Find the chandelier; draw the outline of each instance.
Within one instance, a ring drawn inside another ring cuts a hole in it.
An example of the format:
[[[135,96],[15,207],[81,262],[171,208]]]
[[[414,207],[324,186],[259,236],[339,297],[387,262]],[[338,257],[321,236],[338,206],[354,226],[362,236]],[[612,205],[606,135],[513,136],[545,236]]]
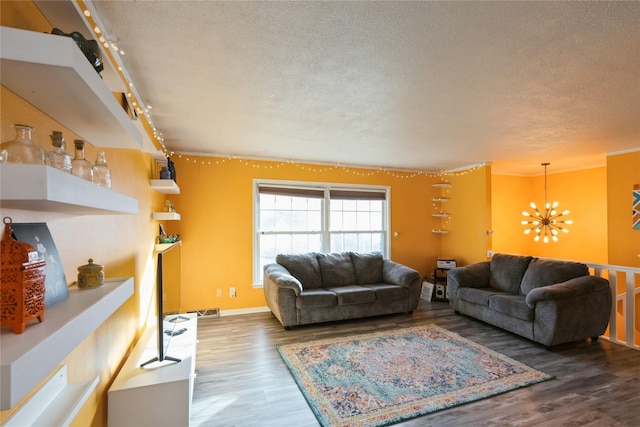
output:
[[[537,242],[542,238],[544,243],[548,243],[550,238],[557,243],[559,231],[567,233],[569,230],[562,226],[574,223],[570,220],[558,219],[570,213],[568,209],[560,213],[557,212],[558,201],[554,201],[552,204],[547,202],[547,166],[551,163],[541,163],[544,168],[544,215],[540,212],[535,203],[530,203],[530,207],[535,211],[534,215],[524,210],[521,214],[529,219],[521,221],[521,224],[530,227],[523,231],[527,235],[533,231],[535,234],[534,241]]]

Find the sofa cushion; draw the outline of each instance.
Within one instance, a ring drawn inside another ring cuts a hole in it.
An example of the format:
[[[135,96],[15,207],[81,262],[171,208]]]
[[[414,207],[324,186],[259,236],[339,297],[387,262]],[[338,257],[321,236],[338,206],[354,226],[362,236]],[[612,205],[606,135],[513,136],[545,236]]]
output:
[[[356,284],[361,285],[370,284],[374,284],[383,282],[382,277],[382,272],[383,256],[380,252],[362,253],[351,252],[350,255],[354,269],[356,281]]]
[[[365,287],[354,285],[349,286],[342,286],[329,288],[325,288],[329,291],[334,292],[337,296],[338,305],[365,304],[375,302],[375,292],[371,289]]]
[[[577,277],[589,275],[588,267],[584,264],[576,262],[553,260],[547,260],[536,258],[530,264],[524,275],[520,288],[520,294],[527,295],[533,289],[540,287],[564,282]]]
[[[320,269],[323,287],[328,288],[338,286],[356,285],[356,283],[354,267],[349,253],[345,252],[343,253],[320,253],[316,254]]]
[[[529,256],[523,256],[499,254],[495,254],[492,258],[490,264],[490,287],[512,294],[518,294],[520,289],[521,282],[527,268],[533,257]]]
[[[527,321],[532,321],[534,317],[534,310],[526,304],[525,296],[521,295],[501,294],[493,294],[489,300],[489,307],[492,309],[501,313]]]
[[[293,276],[300,281],[304,289],[316,289],[322,287],[320,267],[315,253],[307,253],[305,254],[280,254],[276,256],[276,262],[286,268],[291,274]]]
[[[321,288],[319,289],[314,289],[304,290],[296,299],[296,308],[300,309],[305,308],[324,307],[337,305],[337,295],[333,292]]]
[[[382,283],[376,284],[367,284],[362,286],[371,289],[375,292],[375,296],[376,300],[385,301],[392,301],[405,299],[409,297],[409,292],[408,288],[398,285]]]
[[[465,301],[484,306],[489,306],[489,298],[493,295],[500,292],[492,288],[475,288],[465,287],[458,289],[458,298]]]

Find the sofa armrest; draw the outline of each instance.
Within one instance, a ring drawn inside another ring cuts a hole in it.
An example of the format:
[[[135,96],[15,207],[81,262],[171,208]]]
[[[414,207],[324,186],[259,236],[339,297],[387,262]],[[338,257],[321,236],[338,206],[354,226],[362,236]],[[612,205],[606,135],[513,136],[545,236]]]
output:
[[[292,289],[296,296],[299,296],[303,288],[299,280],[292,276],[285,267],[276,263],[269,264],[264,267],[264,277],[265,281],[264,286],[267,286],[268,281],[271,286],[271,284],[281,288],[287,288]]]
[[[385,283],[399,285],[408,288],[417,281],[420,282],[420,273],[417,271],[411,268],[387,259],[383,259],[382,270],[382,278]]]
[[[472,264],[462,267],[457,267],[448,271],[447,276],[447,286],[458,288],[465,287],[471,287],[482,288],[490,286],[490,262],[488,261]],[[451,287],[448,292],[451,292]]]
[[[468,287],[475,287],[480,288],[485,287],[489,287],[490,283],[490,261],[485,261],[451,269],[447,273],[447,292],[450,305],[457,313],[459,309],[458,292],[459,288]]]
[[[612,295],[607,279],[587,275],[578,277],[561,283],[535,288],[526,295],[526,303],[535,309],[533,329],[533,340],[549,347],[558,344],[590,338],[595,339],[605,332],[610,319],[612,304]]]
[[[564,282],[532,289],[526,296],[526,302],[529,307],[535,308],[536,304],[542,301],[547,301],[562,300],[576,298],[599,292],[609,293],[609,283],[606,279],[599,277],[587,275],[574,278]]]

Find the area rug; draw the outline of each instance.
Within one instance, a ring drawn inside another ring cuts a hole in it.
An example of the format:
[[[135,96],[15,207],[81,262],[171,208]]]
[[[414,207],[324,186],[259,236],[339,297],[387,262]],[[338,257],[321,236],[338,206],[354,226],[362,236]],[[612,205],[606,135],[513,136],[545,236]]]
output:
[[[346,337],[320,340],[303,343],[279,345],[278,350],[321,425],[326,427],[382,426],[474,401],[554,378],[543,373],[435,325],[431,325]]]

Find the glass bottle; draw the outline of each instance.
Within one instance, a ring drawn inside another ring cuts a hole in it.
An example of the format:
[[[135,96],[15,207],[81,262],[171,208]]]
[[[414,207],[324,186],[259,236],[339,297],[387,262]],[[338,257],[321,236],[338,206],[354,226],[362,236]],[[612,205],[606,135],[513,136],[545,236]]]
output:
[[[47,160],[46,151],[41,147],[32,141],[32,135],[33,127],[27,125],[17,124],[12,125],[16,131],[16,139],[3,143],[0,147],[0,157],[3,163],[13,163],[30,164],[47,165]]]
[[[98,151],[97,158],[93,167],[93,182],[99,185],[109,189],[111,188],[111,179],[110,170],[107,164],[104,151]]]
[[[48,153],[50,165],[55,168],[63,171],[71,174],[72,166],[72,156],[65,151],[65,142],[62,133],[59,131],[54,131],[50,137],[52,141],[53,149]]]
[[[85,159],[84,142],[83,140],[74,140],[75,150],[75,156],[72,162],[72,175],[76,176],[91,182],[93,181],[93,172],[91,163]]]

